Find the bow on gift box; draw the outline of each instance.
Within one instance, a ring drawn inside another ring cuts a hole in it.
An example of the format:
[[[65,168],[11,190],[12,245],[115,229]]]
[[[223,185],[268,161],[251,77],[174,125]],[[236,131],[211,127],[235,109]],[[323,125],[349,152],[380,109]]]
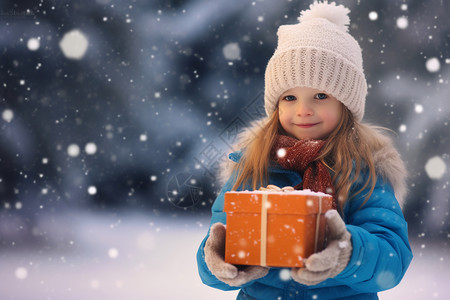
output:
[[[266,187],[260,187],[259,190],[262,191],[281,191],[285,192],[294,191],[295,189],[291,186],[286,186],[282,188],[279,187],[275,185],[269,185]]]

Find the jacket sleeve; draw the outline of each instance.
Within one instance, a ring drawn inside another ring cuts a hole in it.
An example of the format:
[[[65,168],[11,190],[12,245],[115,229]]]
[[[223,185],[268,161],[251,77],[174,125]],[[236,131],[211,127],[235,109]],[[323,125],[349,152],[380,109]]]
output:
[[[412,252],[408,240],[407,225],[399,204],[394,195],[392,187],[382,179],[378,178],[375,188],[369,200],[365,204],[365,190],[354,198],[348,201],[344,208],[344,219],[347,225],[347,230],[351,233],[353,249],[351,258],[347,267],[334,279],[358,291],[365,292],[376,292],[392,288],[400,282],[412,259]],[[359,190],[356,186],[353,191]]]
[[[210,271],[206,264],[205,260],[204,247],[207,240],[209,236],[209,230],[208,233],[201,243],[197,253],[197,262],[199,274],[203,283],[207,285],[218,289],[225,290],[236,290],[242,287],[232,287],[221,281],[216,278]],[[212,207],[212,213],[211,222],[210,226],[215,223],[219,222],[225,224],[226,224],[226,214],[223,210],[224,202],[224,196],[225,192],[230,191],[234,183],[230,178],[222,189],[220,193],[216,199]]]

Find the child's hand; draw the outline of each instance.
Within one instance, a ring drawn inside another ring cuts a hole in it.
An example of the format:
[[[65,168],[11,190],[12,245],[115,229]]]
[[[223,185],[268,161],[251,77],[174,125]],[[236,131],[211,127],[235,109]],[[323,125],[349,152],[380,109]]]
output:
[[[292,270],[291,275],[293,279],[300,283],[307,285],[315,285],[329,278],[332,278],[339,274],[347,265],[350,259],[352,251],[351,235],[347,230],[344,222],[336,210],[331,210],[326,213],[328,232],[327,236],[328,242],[327,248],[318,253],[311,255],[306,261],[305,268],[296,268]]]
[[[242,269],[239,269],[235,266],[224,261],[226,228],[222,223],[214,223],[210,230],[210,235],[206,242],[204,250],[205,256],[205,261],[210,271],[214,275],[220,280],[231,286],[240,286],[253,280],[255,280],[264,276],[268,273],[268,268],[259,266],[247,266]]]

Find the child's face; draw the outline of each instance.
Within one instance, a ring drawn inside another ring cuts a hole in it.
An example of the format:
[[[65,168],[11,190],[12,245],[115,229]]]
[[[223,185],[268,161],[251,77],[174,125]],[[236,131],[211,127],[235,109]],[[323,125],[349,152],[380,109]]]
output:
[[[315,89],[304,87],[297,87],[288,90],[283,93],[279,99],[279,120],[284,130],[291,135],[298,139],[326,139],[329,135],[338,125],[342,114],[342,103],[332,96]]]

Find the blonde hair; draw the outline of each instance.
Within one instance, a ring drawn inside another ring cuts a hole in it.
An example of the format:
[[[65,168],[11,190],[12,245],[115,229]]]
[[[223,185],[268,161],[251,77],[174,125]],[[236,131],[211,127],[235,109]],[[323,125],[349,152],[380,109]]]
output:
[[[356,121],[351,112],[343,104],[342,116],[338,125],[326,140],[326,144],[317,160],[321,161],[332,173],[332,179],[339,204],[341,209],[347,201],[361,193],[369,186],[369,191],[365,196],[364,205],[370,197],[376,184],[376,174],[373,156],[373,152],[383,147],[385,143],[379,137],[378,131],[382,127],[376,127]],[[254,137],[246,146],[241,160],[235,165],[233,170],[236,175],[236,181],[232,189],[235,190],[242,187],[255,189],[268,183],[268,169],[270,162],[270,155],[277,134],[287,135],[281,126],[277,107],[264,126],[259,128]],[[350,195],[351,186],[358,180],[362,170],[367,170],[368,175],[361,189]]]
[[[237,176],[237,179],[232,189],[235,190],[245,184],[250,184],[250,188],[255,189],[259,186],[263,186],[268,180],[268,169],[270,161],[270,153],[274,144],[276,135],[284,132],[279,121],[278,107],[277,106],[269,120],[264,126],[260,127],[253,140],[249,141],[247,145],[245,145],[245,151],[238,164],[234,166],[234,172]]]

